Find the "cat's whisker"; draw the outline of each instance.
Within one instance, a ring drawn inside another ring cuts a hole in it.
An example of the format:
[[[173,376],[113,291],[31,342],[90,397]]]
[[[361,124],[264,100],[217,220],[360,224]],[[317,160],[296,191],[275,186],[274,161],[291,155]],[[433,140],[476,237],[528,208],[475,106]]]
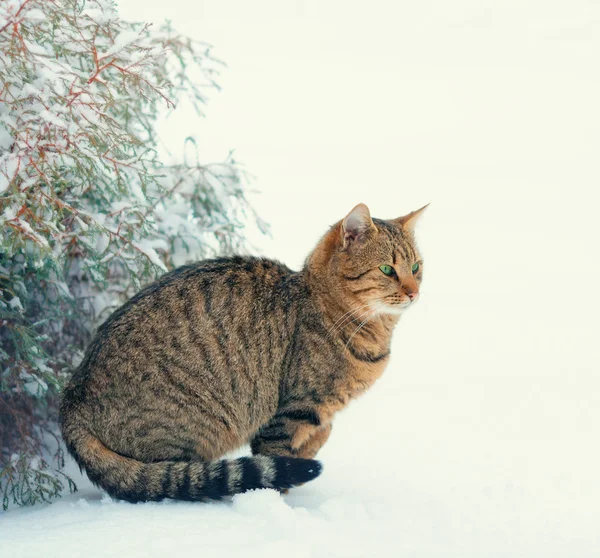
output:
[[[363,308],[367,307],[372,303],[368,303],[358,307],[352,308],[347,312],[340,317],[334,324],[334,327],[342,320],[351,314],[352,314]]]
[[[350,317],[352,321],[355,318],[351,315],[355,314],[364,308],[369,307],[370,303],[363,305],[350,310],[343,315],[335,322],[330,330],[329,329],[328,335],[331,335],[344,326],[344,322],[347,322]]]
[[[365,308],[369,308],[373,304],[380,303],[384,301],[385,297],[381,297],[370,302],[364,305],[351,310],[338,319],[332,328],[328,331],[328,336],[331,336],[338,331],[339,331],[348,324],[348,320],[355,321],[356,316],[351,316],[354,314]],[[359,319],[363,317],[361,315]]]
[[[347,349],[352,339],[366,324],[370,319],[376,315],[378,309],[374,309],[372,313],[367,316],[367,318],[361,322],[357,328],[356,328],[347,341],[345,346],[346,348]]]

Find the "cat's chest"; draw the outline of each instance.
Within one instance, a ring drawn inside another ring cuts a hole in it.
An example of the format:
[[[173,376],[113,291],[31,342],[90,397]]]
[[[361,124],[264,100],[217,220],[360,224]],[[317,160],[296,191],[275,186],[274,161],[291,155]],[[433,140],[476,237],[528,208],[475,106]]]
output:
[[[323,398],[323,402],[319,407],[319,413],[323,424],[329,423],[337,412],[341,410],[353,399],[357,398],[369,389],[373,384],[383,373],[387,364],[387,359],[383,361],[375,363],[353,362],[345,362],[343,366],[339,368],[331,385],[331,389]]]
[[[350,398],[356,397],[371,387],[376,380],[383,374],[389,361],[390,353],[389,343],[381,342],[375,342],[371,339],[355,339],[351,342],[342,343],[337,346],[337,359],[340,365],[338,388]]]
[[[354,398],[360,395],[370,388],[375,382],[384,373],[390,356],[387,357],[377,362],[367,362],[359,361],[349,362],[345,377],[345,381],[341,382],[343,389],[345,389],[349,398]]]

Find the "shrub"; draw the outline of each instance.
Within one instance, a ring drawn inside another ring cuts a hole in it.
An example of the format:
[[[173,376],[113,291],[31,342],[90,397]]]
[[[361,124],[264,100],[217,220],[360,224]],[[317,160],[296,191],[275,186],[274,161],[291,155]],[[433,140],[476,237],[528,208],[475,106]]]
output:
[[[62,473],[63,455],[55,433],[56,397],[72,369],[76,366],[95,327],[140,286],[171,267],[214,254],[238,250],[243,244],[243,229],[248,217],[263,227],[245,199],[246,177],[229,154],[224,163],[203,165],[196,160],[167,165],[158,160],[157,116],[176,101],[188,97],[200,113],[221,67],[208,46],[177,34],[168,23],[158,28],[119,20],[112,0],[7,0],[0,5],[0,338],[0,484],[5,509],[10,503],[29,504],[53,498],[73,482]]]

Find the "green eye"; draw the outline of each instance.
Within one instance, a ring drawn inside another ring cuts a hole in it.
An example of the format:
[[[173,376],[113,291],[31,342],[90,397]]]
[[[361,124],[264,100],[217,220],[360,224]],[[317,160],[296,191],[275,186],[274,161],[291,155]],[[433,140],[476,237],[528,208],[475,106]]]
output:
[[[382,265],[378,267],[385,275],[390,276],[392,275],[394,271],[392,267],[388,265]]]
[[[419,271],[419,265],[420,264],[416,263],[412,265],[412,273],[415,274]]]

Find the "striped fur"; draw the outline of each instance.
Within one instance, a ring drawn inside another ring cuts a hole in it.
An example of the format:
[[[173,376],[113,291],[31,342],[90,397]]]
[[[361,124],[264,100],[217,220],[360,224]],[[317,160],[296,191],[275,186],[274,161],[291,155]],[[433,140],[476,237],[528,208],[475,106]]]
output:
[[[232,257],[205,261],[176,269],[144,289],[112,314],[98,331],[64,393],[61,406],[61,429],[69,451],[94,482],[115,497],[134,502],[172,498],[192,501],[216,498],[266,486],[282,490],[307,482],[320,474],[322,466],[313,459],[330,435],[333,415],[366,389],[381,375],[389,359],[391,334],[400,314],[417,295],[423,266],[412,235],[417,212],[393,221],[373,220],[362,204],[328,231],[298,273],[277,262],[259,258]],[[249,442],[254,456],[226,461],[221,456]],[[393,266],[393,276],[385,276],[378,267],[383,264]],[[410,267],[419,261],[419,271],[413,274]]]

